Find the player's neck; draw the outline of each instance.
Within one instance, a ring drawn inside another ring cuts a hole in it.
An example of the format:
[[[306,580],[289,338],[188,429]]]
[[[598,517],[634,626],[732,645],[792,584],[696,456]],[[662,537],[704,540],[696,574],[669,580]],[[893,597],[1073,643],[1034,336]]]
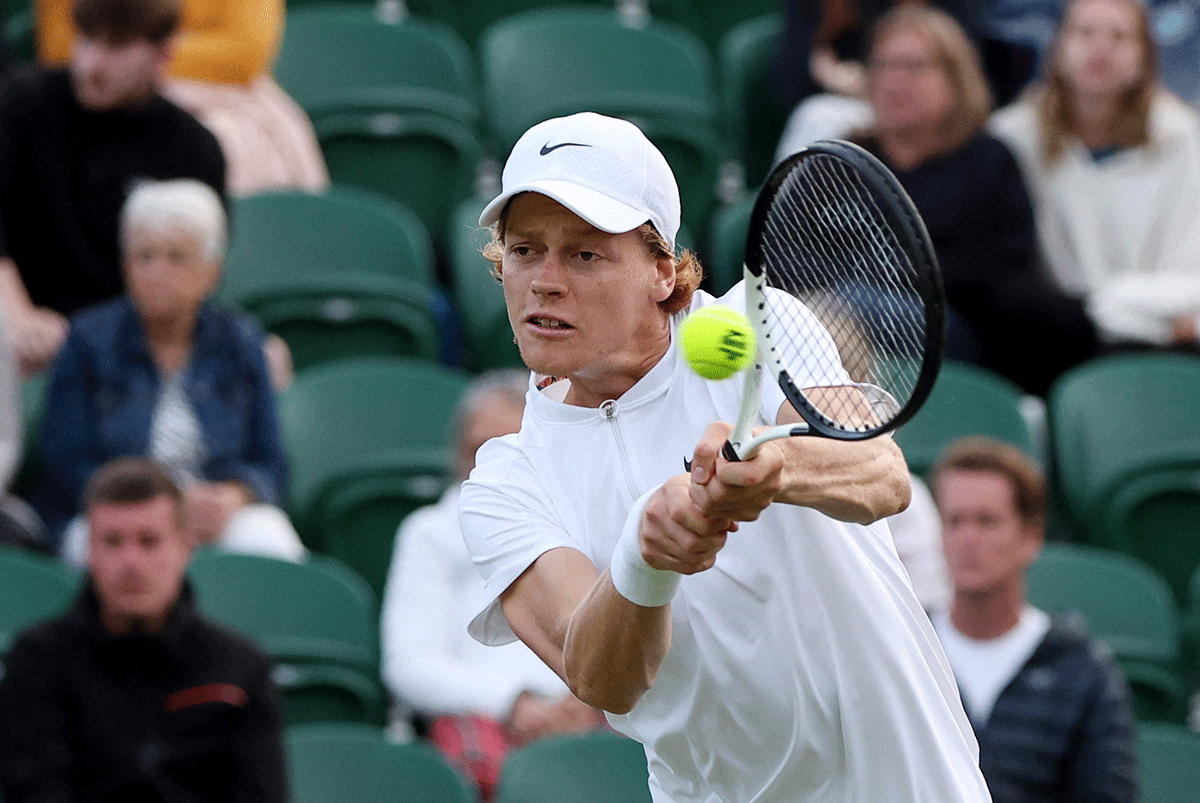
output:
[[[950,613],[951,624],[962,634],[975,640],[988,640],[1000,637],[1012,630],[1019,622],[1025,603],[1024,583],[1010,585],[1000,589],[978,592],[956,591]]]
[[[634,338],[636,342],[624,351],[609,355],[602,365],[591,368],[585,368],[568,375],[570,387],[563,401],[567,404],[585,407],[598,408],[607,401],[619,399],[661,361],[669,348],[671,340],[669,325],[664,321],[663,327],[642,337]]]

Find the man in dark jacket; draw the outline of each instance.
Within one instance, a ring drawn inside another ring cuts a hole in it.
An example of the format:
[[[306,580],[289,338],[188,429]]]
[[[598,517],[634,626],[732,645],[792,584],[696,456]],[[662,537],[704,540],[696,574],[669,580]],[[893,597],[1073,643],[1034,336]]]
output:
[[[73,0],[73,21],[77,30],[69,68],[16,70],[0,92],[0,299],[10,320],[15,350],[26,373],[48,365],[67,333],[66,317],[84,307],[120,294],[124,289],[118,246],[118,216],[128,194],[139,180],[190,177],[205,181],[223,196],[226,188],[226,162],[216,137],[189,113],[166,100],[159,91],[172,55],[172,44],[181,12],[181,0]]]
[[[1135,733],[1129,688],[1107,649],[1093,640],[1076,620],[1053,618],[1026,602],[1025,572],[1039,554],[1044,539],[1045,481],[1035,462],[1017,448],[988,438],[968,438],[951,444],[935,466],[931,485],[942,518],[944,550],[953,587],[953,599],[949,613],[936,616],[933,621],[951,664],[979,742],[980,765],[995,803],[1131,803],[1136,797]]]
[[[121,458],[99,469],[84,494],[90,529],[89,569],[79,601],[65,614],[23,634],[10,652],[0,684],[0,797],[7,803],[117,803],[274,803],[287,800],[287,778],[282,746],[280,706],[267,658],[244,640],[209,623],[195,609],[185,575],[191,547],[182,530],[182,496],[164,470],[143,458]]]

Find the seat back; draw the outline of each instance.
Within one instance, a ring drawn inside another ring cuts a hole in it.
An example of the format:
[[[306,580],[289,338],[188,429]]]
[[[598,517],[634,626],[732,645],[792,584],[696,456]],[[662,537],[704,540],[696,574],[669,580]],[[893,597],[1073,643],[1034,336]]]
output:
[[[379,728],[346,724],[322,724],[290,728],[286,737],[294,803],[330,803],[334,801],[353,801],[357,803],[475,803],[476,797],[462,777],[448,764],[434,748],[422,742],[400,743],[389,741]]]
[[[55,559],[13,547],[0,546],[0,656],[4,655],[20,632],[40,622],[61,614],[71,603],[78,590],[78,581]]]
[[[1173,353],[1137,353],[1110,356],[1079,365],[1063,374],[1050,389],[1047,400],[1048,423],[1054,476],[1065,507],[1089,537],[1103,538],[1106,534],[1101,522],[1106,508],[1119,488],[1133,478],[1163,470],[1200,469],[1200,407],[1193,401],[1200,396],[1200,356]]]
[[[1174,669],[1180,658],[1181,627],[1179,610],[1169,588],[1153,569],[1126,554],[1086,545],[1049,542],[1027,574],[1029,600],[1032,604],[1051,613],[1075,611],[1082,615],[1093,634],[1107,643],[1118,658],[1140,658]]]
[[[709,229],[709,258],[706,265],[706,276],[711,292],[719,296],[742,279],[749,223],[757,195],[747,194],[735,202],[721,206],[714,213]]]
[[[477,78],[471,49],[455,30],[435,21],[410,16],[401,21],[387,21],[368,8],[329,4],[289,10],[284,37],[272,72],[278,82],[315,119],[355,98],[362,102],[373,96],[381,103],[389,91],[418,90],[426,93],[426,103],[459,105],[463,114],[478,117]],[[422,106],[419,93],[408,96],[416,108]]]
[[[1177,803],[1195,799],[1200,785],[1200,735],[1179,725],[1143,724],[1138,727],[1137,741],[1138,771],[1141,803]]]
[[[774,11],[739,23],[721,38],[718,51],[718,74],[721,98],[721,130],[734,146],[735,154],[743,166],[745,186],[756,187],[763,183],[772,166],[777,145],[791,110],[784,104],[776,90],[773,72],[774,59],[779,48],[783,29],[782,13]]]
[[[382,723],[386,711],[385,696],[379,674],[377,599],[361,577],[333,558],[315,554],[306,563],[294,563],[261,556],[205,550],[195,556],[188,570],[200,610],[213,619],[244,634],[263,649],[274,661],[273,676],[283,695],[285,720],[289,725],[326,720]]]
[[[321,195],[285,191],[260,194],[238,200],[234,210],[233,237],[217,299],[251,312],[267,329],[281,335],[290,345],[297,370],[353,354],[388,354],[437,359],[442,343],[432,305],[435,270],[432,244],[424,225],[410,210],[387,198],[344,188],[333,188]]]
[[[1200,466],[1160,468],[1128,479],[1118,485],[1104,507],[1096,529],[1099,541],[1137,558],[1151,567],[1165,580],[1180,604],[1186,603],[1189,581],[1200,565]]]
[[[624,24],[613,10],[562,7],[538,10],[510,16],[487,27],[480,40],[480,55],[483,71],[485,105],[497,152],[506,153],[529,126],[553,117],[590,110],[635,121],[666,155],[680,184],[684,221],[694,234],[702,231],[713,203],[720,152],[716,129],[716,105],[711,56],[698,38],[682,28],[653,20],[638,28]],[[699,154],[710,151],[703,159],[681,159],[681,153]]]
[[[306,542],[315,549],[339,556],[366,578],[371,587],[381,593],[397,529],[404,516],[414,508],[435,501],[449,481],[449,423],[452,412],[468,381],[465,373],[422,361],[364,358],[325,364],[304,373],[279,397],[280,421],[292,468],[287,507]]]
[[[598,801],[620,801],[624,803],[650,803],[647,766],[644,750],[637,742],[614,733],[594,732],[588,734],[555,736],[534,742],[511,752],[504,764],[496,793],[497,803],[594,803]]]
[[[995,373],[979,367],[962,363],[948,362],[943,364],[931,394],[917,414],[897,431],[895,437],[914,473],[926,478],[943,449],[954,440],[967,436],[980,435],[993,437],[1021,448],[1036,459],[1041,455],[1029,426],[1020,410],[1022,392],[1016,385]]]

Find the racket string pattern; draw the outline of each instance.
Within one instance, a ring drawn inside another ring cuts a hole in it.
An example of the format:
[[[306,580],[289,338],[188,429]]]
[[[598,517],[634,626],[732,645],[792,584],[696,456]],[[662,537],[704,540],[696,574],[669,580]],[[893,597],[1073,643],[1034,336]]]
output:
[[[890,428],[888,421],[909,405],[922,382],[929,349],[941,342],[928,336],[930,318],[940,321],[941,311],[927,309],[929,268],[920,261],[927,256],[904,237],[910,233],[890,204],[880,202],[880,187],[865,180],[861,165],[856,168],[838,156],[812,152],[785,175],[761,221],[763,235],[748,255],[764,285],[763,329],[771,334],[764,347],[792,381],[780,382],[791,403],[820,428],[845,437]],[[835,349],[813,349],[814,319],[833,342]],[[848,383],[858,386],[862,393],[846,392]]]

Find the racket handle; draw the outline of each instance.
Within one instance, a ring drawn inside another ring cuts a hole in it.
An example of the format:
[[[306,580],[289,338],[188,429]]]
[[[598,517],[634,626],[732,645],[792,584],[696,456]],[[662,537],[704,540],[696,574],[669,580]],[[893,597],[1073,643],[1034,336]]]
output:
[[[727,440],[722,448],[722,455],[728,462],[740,462],[742,459],[735,450],[731,441]]]

